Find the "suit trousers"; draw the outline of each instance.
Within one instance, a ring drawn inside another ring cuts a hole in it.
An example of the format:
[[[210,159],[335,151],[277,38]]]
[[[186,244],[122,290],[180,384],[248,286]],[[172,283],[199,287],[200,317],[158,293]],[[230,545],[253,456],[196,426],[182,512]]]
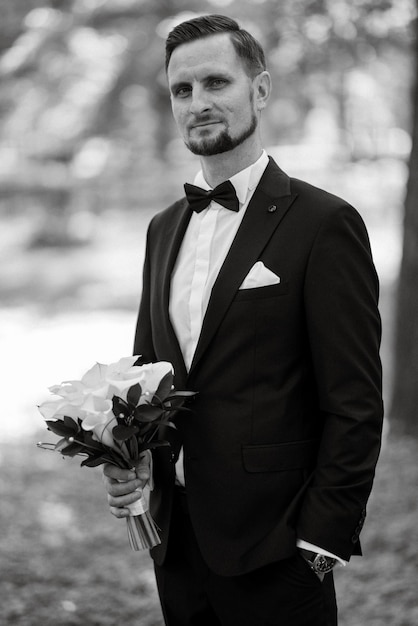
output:
[[[163,566],[155,565],[156,580],[166,626],[337,626],[337,610],[332,572],[325,576],[323,583],[298,553],[290,558],[270,564],[252,572],[235,577],[225,577],[214,574],[207,566],[200,552],[187,510],[187,497],[184,491],[176,487],[167,556]]]

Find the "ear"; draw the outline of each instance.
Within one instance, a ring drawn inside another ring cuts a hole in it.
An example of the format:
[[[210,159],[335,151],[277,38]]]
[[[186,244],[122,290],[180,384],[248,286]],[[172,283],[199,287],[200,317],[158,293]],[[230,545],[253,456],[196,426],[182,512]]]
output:
[[[255,100],[257,108],[260,111],[266,107],[271,91],[271,77],[268,71],[263,71],[255,77],[253,84],[254,88]]]

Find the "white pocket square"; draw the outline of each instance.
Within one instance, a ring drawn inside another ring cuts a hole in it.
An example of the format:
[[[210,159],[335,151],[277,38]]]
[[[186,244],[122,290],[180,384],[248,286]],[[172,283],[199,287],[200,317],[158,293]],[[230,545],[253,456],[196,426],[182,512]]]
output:
[[[250,289],[273,285],[280,283],[280,277],[266,267],[262,261],[257,261],[251,269],[244,280],[239,289]]]

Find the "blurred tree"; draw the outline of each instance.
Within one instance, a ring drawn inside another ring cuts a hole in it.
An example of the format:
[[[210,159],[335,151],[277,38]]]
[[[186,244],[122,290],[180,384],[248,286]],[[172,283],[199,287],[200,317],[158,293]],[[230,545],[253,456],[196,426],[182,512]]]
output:
[[[392,402],[390,412],[393,428],[404,433],[418,438],[418,17],[415,21],[415,83],[413,97],[412,147],[409,164],[409,177],[405,201],[403,254],[398,285],[395,337],[395,351],[394,384]]]
[[[261,0],[157,0],[0,0],[2,19],[0,23],[0,119],[0,210],[2,195],[20,195],[22,209],[34,209],[30,200],[35,197],[40,210],[44,207],[45,216],[39,241],[62,244],[68,234],[68,216],[81,208],[90,212],[110,207],[136,207],[164,201],[164,189],[171,198],[170,182],[177,184],[173,171],[178,169],[179,153],[164,73],[164,37],[176,22],[201,13],[225,12],[235,18],[263,41],[276,91],[264,118],[263,126],[268,146],[304,141],[312,128],[320,145],[326,144],[313,110],[332,120],[335,146],[342,146],[345,158],[375,158],[383,154],[378,140],[387,138],[387,124],[375,129],[379,111],[395,120],[398,127],[406,127],[405,85],[408,81],[408,28],[413,0]],[[385,97],[370,97],[370,85],[383,91]],[[158,185],[163,175],[166,185]]]
[[[49,6],[62,9],[69,6],[72,0],[0,0],[0,12],[1,16],[0,25],[0,52],[10,47],[20,34],[25,30],[24,21],[25,16],[32,10],[36,8]]]

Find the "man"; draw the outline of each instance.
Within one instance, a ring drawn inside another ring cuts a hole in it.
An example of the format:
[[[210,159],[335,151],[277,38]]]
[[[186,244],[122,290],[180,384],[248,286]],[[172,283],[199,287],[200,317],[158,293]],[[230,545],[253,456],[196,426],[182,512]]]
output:
[[[149,227],[142,294],[134,351],[146,361],[168,360],[174,364],[176,388],[198,391],[191,413],[179,415],[170,433],[178,439],[171,450],[162,447],[154,455],[155,488],[151,498],[151,512],[162,533],[162,544],[151,551],[166,625],[321,626],[337,624],[332,568],[360,552],[359,537],[379,451],[382,416],[378,286],[365,227],[358,213],[343,200],[288,176],[263,151],[259,132],[260,115],[267,103],[272,85],[260,44],[232,20],[223,16],[202,16],[179,25],[169,34],[166,46],[167,73],[174,118],[188,148],[199,156],[202,170],[192,185],[185,185],[187,195],[154,218]],[[148,479],[148,471],[138,470],[137,475],[105,466],[105,481],[112,513],[120,518],[129,514],[125,507],[139,496],[133,491]]]

